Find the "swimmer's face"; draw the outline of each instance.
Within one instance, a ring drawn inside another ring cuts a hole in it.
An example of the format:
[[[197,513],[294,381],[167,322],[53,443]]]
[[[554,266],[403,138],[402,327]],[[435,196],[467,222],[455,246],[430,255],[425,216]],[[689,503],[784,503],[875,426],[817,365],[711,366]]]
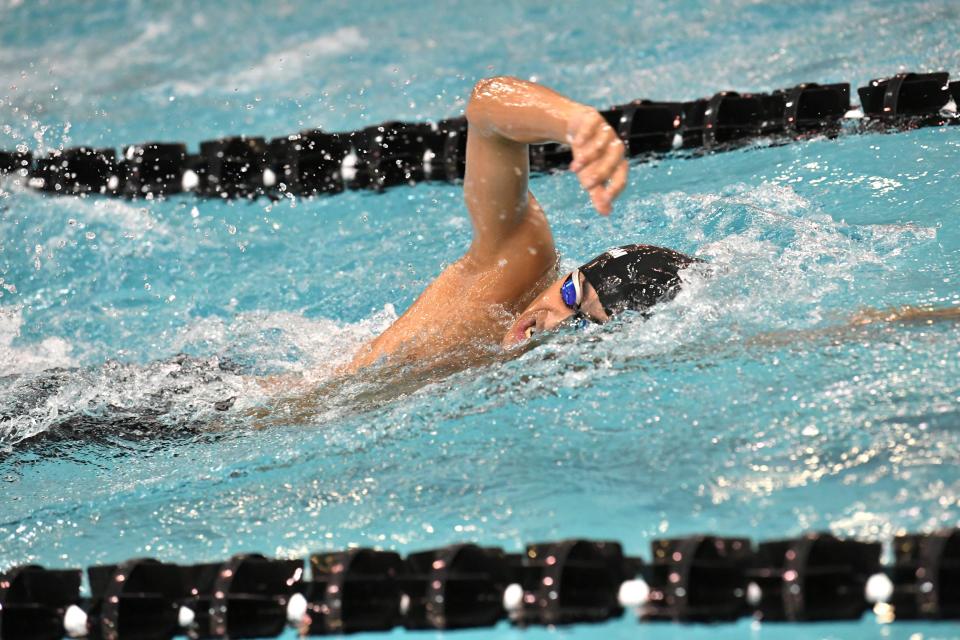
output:
[[[502,343],[503,348],[511,348],[526,341],[535,334],[555,329],[562,323],[575,315],[576,311],[563,300],[562,289],[564,283],[571,274],[567,273],[547,287],[519,316],[504,336]],[[595,291],[583,275],[577,271],[573,273],[578,277],[581,293],[579,311],[588,320],[600,323],[606,322],[609,318],[599,300]]]

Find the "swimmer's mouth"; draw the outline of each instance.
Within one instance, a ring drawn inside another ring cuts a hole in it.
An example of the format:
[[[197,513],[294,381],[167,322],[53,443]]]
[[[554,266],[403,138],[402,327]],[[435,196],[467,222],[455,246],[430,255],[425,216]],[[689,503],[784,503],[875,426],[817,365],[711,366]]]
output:
[[[523,317],[518,320],[514,327],[507,335],[504,341],[503,347],[510,347],[524,342],[532,338],[538,331],[537,327],[538,313],[533,313],[525,317]]]

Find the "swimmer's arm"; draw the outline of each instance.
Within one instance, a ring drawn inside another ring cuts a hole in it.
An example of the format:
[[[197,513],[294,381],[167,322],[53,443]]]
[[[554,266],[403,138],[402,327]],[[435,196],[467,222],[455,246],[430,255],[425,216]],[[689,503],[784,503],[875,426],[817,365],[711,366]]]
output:
[[[475,86],[466,110],[469,127],[464,195],[474,225],[474,238],[468,255],[484,263],[501,255],[503,245],[509,243],[517,232],[539,214],[540,232],[552,241],[546,221],[528,190],[529,164],[529,144],[555,142],[571,143],[574,159],[571,166],[599,212],[605,215],[610,213],[613,201],[622,190],[626,182],[627,170],[623,144],[600,114],[593,108],[576,102],[546,87],[510,77],[496,77],[479,81]]]
[[[894,308],[880,309],[869,308],[860,310],[850,321],[850,326],[863,326],[876,323],[899,324],[922,324],[931,325],[938,322],[955,322],[960,321],[960,307],[948,307],[916,306],[908,305]]]
[[[861,309],[844,324],[808,329],[762,333],[747,340],[747,345],[776,346],[790,346],[822,339],[826,339],[835,343],[858,339],[865,335],[863,331],[872,326],[884,329],[898,325],[931,325],[949,322],[960,323],[960,306],[950,307],[908,306],[883,309],[869,308]]]

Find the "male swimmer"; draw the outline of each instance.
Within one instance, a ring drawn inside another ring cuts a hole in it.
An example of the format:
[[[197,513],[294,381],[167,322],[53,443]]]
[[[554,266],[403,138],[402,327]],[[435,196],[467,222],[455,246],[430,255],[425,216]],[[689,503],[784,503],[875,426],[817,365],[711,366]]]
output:
[[[510,77],[495,77],[477,82],[466,109],[468,124],[464,197],[473,225],[473,240],[465,255],[444,270],[396,322],[357,353],[345,372],[355,372],[374,363],[400,364],[450,356],[467,363],[496,345],[509,350],[528,340],[533,334],[548,331],[570,319],[601,323],[625,309],[644,310],[675,293],[680,284],[679,271],[695,260],[668,249],[632,244],[608,251],[570,273],[558,276],[558,259],[547,217],[529,189],[529,145],[558,141],[570,145],[574,157],[570,166],[600,215],[609,215],[614,201],[626,185],[628,169],[623,143],[596,109],[574,101],[546,87]]]
[[[358,391],[357,403],[375,406],[395,395],[415,390],[433,376],[516,351],[535,334],[551,330],[568,321],[602,323],[628,308],[645,313],[650,307],[673,296],[681,285],[681,270],[697,260],[665,248],[632,244],[610,250],[569,273],[561,274],[550,228],[542,208],[528,189],[528,145],[556,141],[570,144],[574,156],[571,167],[600,215],[610,215],[613,202],[625,187],[628,170],[622,142],[596,109],[571,100],[543,86],[508,77],[496,77],[478,82],[465,109],[469,125],[464,194],[473,227],[473,241],[464,256],[445,269],[394,324],[364,347],[337,374],[400,371],[405,375],[389,376],[389,387]],[[282,421],[310,418],[321,405],[337,401],[336,386],[353,375],[335,375],[334,379],[316,385],[284,376],[257,380],[269,392],[286,396],[269,407],[250,412],[264,426],[266,415]],[[960,307],[943,311],[907,307],[883,312],[869,310],[852,319],[851,324],[786,336],[791,342],[806,338],[844,339],[869,324],[922,323],[960,319]],[[756,343],[777,342],[777,336],[759,336]]]

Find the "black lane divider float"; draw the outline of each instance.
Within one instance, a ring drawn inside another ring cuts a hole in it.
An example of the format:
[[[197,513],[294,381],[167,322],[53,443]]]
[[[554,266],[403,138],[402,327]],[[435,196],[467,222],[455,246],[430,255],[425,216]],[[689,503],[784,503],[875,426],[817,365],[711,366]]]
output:
[[[190,153],[184,143],[151,142],[124,147],[118,159],[115,149],[82,147],[62,149],[34,159],[28,151],[0,152],[0,173],[19,173],[34,188],[56,194],[98,194],[146,199],[189,191],[209,198],[309,196],[361,189],[380,191],[388,187],[430,180],[456,182],[464,176],[467,123],[463,117],[428,123],[387,122],[358,131],[337,133],[311,130],[272,139],[241,136],[201,142],[198,155]],[[804,84],[766,94],[720,92],[710,98],[686,102],[655,102],[639,100],[601,112],[625,143],[630,157],[685,151],[693,154],[737,148],[759,137],[800,139],[814,135],[837,136],[850,109],[849,84]],[[905,73],[872,82],[858,89],[862,112],[861,129],[869,131],[959,123],[955,106],[960,103],[960,82],[950,83],[947,72],[921,74]],[[564,170],[572,159],[569,147],[560,143],[531,146],[531,169],[538,172]],[[945,110],[952,99],[953,110]]]
[[[407,629],[451,629],[493,626],[505,618],[518,626],[603,622],[630,609],[643,621],[722,622],[752,616],[759,621],[790,622],[857,620],[872,607],[879,620],[960,620],[960,527],[923,535],[899,535],[892,543],[893,564],[881,564],[881,544],[812,533],[796,538],[754,544],[748,539],[705,535],[652,541],[650,561],[625,556],[619,542],[578,539],[530,544],[523,553],[511,554],[501,549],[462,544],[401,556],[394,552],[364,548],[314,554],[309,559],[309,578],[301,560],[277,560],[254,554],[236,555],[224,562],[184,566],[144,558],[87,569],[89,594],[81,598],[81,569],[48,569],[34,565],[15,567],[0,577],[0,637],[4,640],[54,640],[65,636],[119,640],[162,640],[182,633],[192,638],[236,638],[275,637],[291,626],[304,636]]]

